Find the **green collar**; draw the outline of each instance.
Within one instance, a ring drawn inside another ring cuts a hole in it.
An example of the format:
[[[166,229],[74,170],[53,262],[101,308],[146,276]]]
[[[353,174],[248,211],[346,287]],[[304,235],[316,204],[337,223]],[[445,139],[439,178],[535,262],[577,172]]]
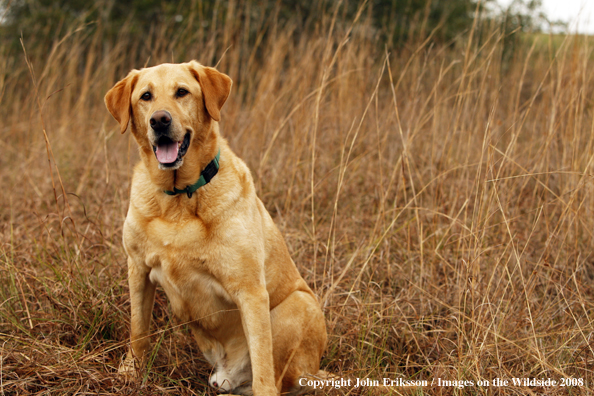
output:
[[[190,199],[193,193],[203,186],[209,183],[213,177],[217,174],[219,169],[220,149],[215,157],[204,169],[201,173],[200,177],[197,182],[193,184],[188,186],[184,189],[178,189],[174,187],[173,191],[163,190],[167,195],[174,195],[186,193]]]

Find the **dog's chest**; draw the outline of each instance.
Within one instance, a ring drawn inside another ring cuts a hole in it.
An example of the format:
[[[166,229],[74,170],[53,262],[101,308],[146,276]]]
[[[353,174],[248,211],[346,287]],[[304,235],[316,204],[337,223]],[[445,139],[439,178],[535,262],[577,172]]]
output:
[[[234,311],[236,307],[231,298],[219,281],[212,274],[210,268],[216,265],[220,255],[215,243],[210,242],[205,229],[199,222],[186,221],[174,223],[157,220],[150,223],[141,231],[132,224],[128,223],[124,233],[126,249],[135,262],[143,262],[150,269],[149,278],[151,282],[160,285],[167,294],[174,314],[183,322],[198,321],[204,328],[216,328],[224,318],[223,312]]]
[[[161,265],[151,268],[149,276],[152,283],[159,284],[167,294],[174,314],[183,322],[198,321],[206,328],[217,328],[222,318],[221,312],[225,312],[236,308],[229,295],[218,281],[210,275],[202,272],[180,270],[175,264],[161,259]]]

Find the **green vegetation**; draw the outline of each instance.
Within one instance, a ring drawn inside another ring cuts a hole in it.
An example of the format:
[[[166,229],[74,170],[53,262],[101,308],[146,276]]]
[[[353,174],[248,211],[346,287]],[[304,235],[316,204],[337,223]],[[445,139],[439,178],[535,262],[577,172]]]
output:
[[[324,19],[336,12],[338,23],[349,24],[356,16],[362,3],[348,1],[344,3],[327,0],[286,0],[258,3],[248,0],[239,1],[199,0],[166,1],[158,0],[132,0],[124,1],[102,0],[95,2],[79,0],[1,0],[0,5],[5,11],[4,22],[1,29],[4,39],[17,43],[21,34],[40,45],[48,44],[75,26],[93,25],[90,29],[100,29],[100,41],[113,45],[123,33],[132,39],[142,41],[154,39],[167,30],[172,37],[177,36],[182,41],[199,30],[212,33],[222,26],[230,23],[242,25],[242,30],[232,34],[242,34],[252,45],[260,34],[271,34],[270,29],[259,29],[270,26],[272,21],[282,26],[291,25],[296,34],[312,33]],[[505,10],[499,9],[495,0],[450,0],[446,1],[426,0],[370,0],[365,3],[365,10],[362,19],[367,19],[371,28],[370,33],[376,35],[382,45],[401,46],[409,40],[424,37],[435,29],[432,39],[437,42],[448,42],[472,28],[474,15],[481,15],[481,20],[494,20],[504,24],[508,33],[518,28],[525,30],[537,30],[543,19],[539,0],[516,0]]]

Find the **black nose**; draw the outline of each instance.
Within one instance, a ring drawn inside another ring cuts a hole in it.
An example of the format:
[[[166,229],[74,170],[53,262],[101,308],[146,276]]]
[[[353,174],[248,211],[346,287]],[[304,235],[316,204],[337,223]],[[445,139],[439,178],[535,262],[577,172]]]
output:
[[[154,112],[150,119],[150,124],[153,129],[166,129],[170,126],[172,118],[169,112],[162,110]]]

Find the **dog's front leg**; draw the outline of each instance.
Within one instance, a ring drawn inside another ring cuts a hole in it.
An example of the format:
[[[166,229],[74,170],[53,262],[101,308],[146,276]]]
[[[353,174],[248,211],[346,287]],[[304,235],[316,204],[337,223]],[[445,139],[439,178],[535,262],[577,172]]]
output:
[[[125,374],[134,374],[134,369],[135,357],[140,364],[144,364],[145,355],[150,347],[150,343],[149,334],[151,314],[153,309],[156,286],[149,280],[150,269],[142,264],[138,264],[128,257],[128,279],[130,292],[131,308],[131,347],[125,360],[119,368],[119,372]]]
[[[272,396],[278,394],[275,384],[272,349],[272,338],[269,303],[269,294],[264,286],[242,291],[239,296],[237,303],[241,315],[243,327],[247,340],[252,367],[252,389],[255,396]]]

